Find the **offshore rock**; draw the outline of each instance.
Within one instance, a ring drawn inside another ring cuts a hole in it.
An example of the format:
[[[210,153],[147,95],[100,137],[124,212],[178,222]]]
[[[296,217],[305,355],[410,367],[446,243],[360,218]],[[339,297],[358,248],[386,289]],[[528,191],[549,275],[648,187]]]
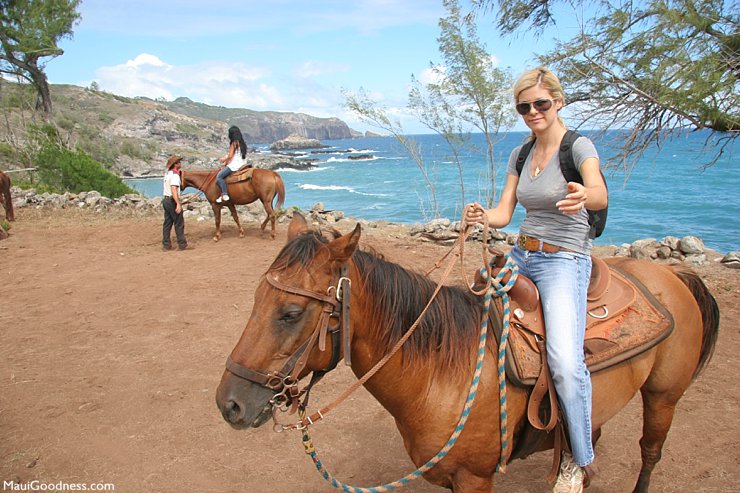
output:
[[[293,134],[284,139],[275,142],[270,145],[270,149],[274,151],[308,149],[319,148],[324,147],[319,140],[308,138]]]

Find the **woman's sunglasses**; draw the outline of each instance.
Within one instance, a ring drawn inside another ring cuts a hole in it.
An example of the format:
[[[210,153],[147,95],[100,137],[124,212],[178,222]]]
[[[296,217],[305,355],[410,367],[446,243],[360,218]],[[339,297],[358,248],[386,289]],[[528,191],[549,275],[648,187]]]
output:
[[[518,103],[515,107],[517,112],[521,115],[525,115],[530,113],[532,105],[539,112],[545,112],[549,110],[553,105],[554,99],[539,99],[532,102],[522,102]]]

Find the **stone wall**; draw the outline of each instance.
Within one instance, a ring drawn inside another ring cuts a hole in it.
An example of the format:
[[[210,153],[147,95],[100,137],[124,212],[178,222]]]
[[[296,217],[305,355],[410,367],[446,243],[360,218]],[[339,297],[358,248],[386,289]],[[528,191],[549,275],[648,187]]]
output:
[[[161,198],[149,198],[136,194],[129,194],[116,199],[105,198],[97,191],[57,194],[44,193],[39,195],[33,189],[23,190],[18,187],[11,187],[14,207],[19,210],[27,207],[56,209],[71,208],[87,209],[97,213],[118,212],[142,215],[161,214]],[[695,236],[676,237],[667,236],[660,240],[653,238],[639,239],[632,243],[616,246],[598,247],[600,256],[627,256],[671,263],[684,262],[699,266],[707,263],[710,251],[715,258],[721,255],[706,248],[702,239]],[[424,224],[404,225],[393,225],[409,236],[443,245],[453,245],[460,233],[460,221],[453,222],[447,219],[437,219]],[[382,227],[391,223],[380,221],[369,221],[346,218],[342,211],[325,211],[322,203],[316,203],[309,211],[301,211],[318,225],[333,226],[341,222],[359,222],[365,227]],[[185,220],[213,221],[213,210],[201,194],[184,194]],[[262,222],[265,217],[264,209],[259,202],[237,207],[240,220],[247,222]],[[505,250],[516,243],[518,235],[490,229],[488,242],[491,246]],[[720,261],[729,268],[740,268],[740,252],[728,252]],[[468,238],[473,241],[482,241],[483,229],[477,224]],[[284,223],[292,217],[293,209],[278,211],[278,223]]]

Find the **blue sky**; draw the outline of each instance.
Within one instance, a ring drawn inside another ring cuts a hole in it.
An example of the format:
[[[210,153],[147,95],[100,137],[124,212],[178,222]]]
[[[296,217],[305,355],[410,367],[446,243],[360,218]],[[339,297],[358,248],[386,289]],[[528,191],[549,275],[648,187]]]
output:
[[[256,1],[192,0],[83,0],[80,7],[81,21],[75,26],[73,39],[61,41],[64,55],[48,62],[46,71],[51,83],[85,86],[96,80],[101,90],[129,97],[142,96],[170,100],[183,96],[207,104],[266,111],[295,111],[321,117],[337,116],[359,131],[374,130],[345,109],[342,89],[355,92],[362,88],[390,114],[398,118],[407,133],[429,132],[408,116],[405,110],[411,74],[424,81],[431,63],[441,62],[436,39],[439,34],[438,21],[445,13],[441,0],[268,0]],[[533,65],[534,53],[548,50],[553,33],[538,39],[524,35],[504,40],[495,36],[492,15],[479,16],[478,35],[501,67],[511,67],[515,76]],[[462,0],[463,12],[471,10],[467,0]]]

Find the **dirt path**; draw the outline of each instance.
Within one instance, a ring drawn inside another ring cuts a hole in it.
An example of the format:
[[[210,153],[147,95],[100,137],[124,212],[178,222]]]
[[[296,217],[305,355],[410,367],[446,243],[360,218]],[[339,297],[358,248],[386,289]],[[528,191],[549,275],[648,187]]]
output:
[[[227,220],[223,240],[217,244],[211,241],[212,224],[188,221],[186,231],[194,251],[160,251],[160,217],[111,219],[77,212],[44,212],[22,209],[8,239],[0,242],[0,475],[3,490],[12,490],[8,481],[75,484],[113,483],[117,492],[333,492],[302,451],[299,434],[274,434],[269,427],[243,432],[233,431],[215,409],[214,394],[226,359],[249,317],[256,280],[283,245],[286,226],[280,225],[278,239],[261,238],[254,223],[248,225],[247,238],[239,240],[233,225]],[[681,401],[663,456],[653,476],[653,492],[731,492],[740,486],[738,401],[740,272],[713,264],[699,270],[719,301],[722,313],[721,334],[713,361]],[[392,419],[363,389],[313,429],[314,441],[326,465],[337,477],[356,486],[372,486],[397,479],[414,469],[404,450]],[[597,448],[601,472],[590,493],[630,492],[639,469],[640,398],[607,425]],[[425,271],[446,249],[409,239],[392,229],[366,229],[362,241],[405,266]],[[547,492],[544,480],[552,456],[547,452],[513,464],[508,474],[496,478],[496,492]],[[313,406],[328,402],[355,377],[343,369],[336,371],[313,392]],[[419,480],[403,490],[410,493],[446,491]],[[347,231],[355,224],[347,222],[340,229]]]

